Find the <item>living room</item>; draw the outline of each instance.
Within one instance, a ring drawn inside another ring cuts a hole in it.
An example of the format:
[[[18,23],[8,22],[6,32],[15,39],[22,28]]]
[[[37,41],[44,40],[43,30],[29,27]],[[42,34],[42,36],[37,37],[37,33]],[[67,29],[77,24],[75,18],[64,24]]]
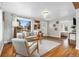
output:
[[[2,19],[1,23],[2,29],[0,31],[4,34],[0,37],[2,37],[0,43],[1,46],[0,51],[1,56],[5,57],[9,56],[9,57],[13,56],[16,57],[20,56],[19,57],[27,56],[38,57],[44,57],[49,56],[47,57],[53,56],[51,57],[56,56],[79,56],[79,51],[77,51],[78,47],[79,47],[78,40],[78,26],[75,25],[79,25],[77,21],[78,21],[77,19],[78,15],[78,11],[76,11],[75,6],[73,2],[15,2],[17,3],[13,2],[0,2],[0,15],[2,18],[0,19]],[[21,41],[20,39],[30,39],[26,41],[32,42],[32,39],[35,37],[37,39],[36,35],[37,36],[39,36],[38,33],[42,34],[41,35],[40,39],[38,40],[36,40],[37,46],[36,47],[37,50],[32,54],[32,53],[27,52],[27,55],[26,53],[24,47],[25,49],[23,42],[24,44],[25,40]],[[73,48],[77,53],[74,55],[75,52],[72,53],[70,52],[73,51]],[[7,46],[11,47],[10,48],[10,49],[6,47]],[[59,53],[62,51],[63,51],[63,53]],[[67,51],[68,51],[68,53],[64,53]],[[54,52],[57,51],[58,51],[58,53]],[[11,53],[7,52],[10,51]],[[11,48],[14,47],[13,49]],[[68,50],[72,50],[70,51]],[[57,50],[58,49],[60,50]],[[7,50],[9,51],[6,51]],[[21,55],[22,54],[24,55]]]

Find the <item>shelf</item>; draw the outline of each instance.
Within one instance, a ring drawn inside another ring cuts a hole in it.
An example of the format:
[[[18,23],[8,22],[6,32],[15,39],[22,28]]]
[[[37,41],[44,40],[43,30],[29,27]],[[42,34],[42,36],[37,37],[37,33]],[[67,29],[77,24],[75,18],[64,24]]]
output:
[[[34,30],[40,29],[40,21],[39,20],[35,20],[34,23]]]

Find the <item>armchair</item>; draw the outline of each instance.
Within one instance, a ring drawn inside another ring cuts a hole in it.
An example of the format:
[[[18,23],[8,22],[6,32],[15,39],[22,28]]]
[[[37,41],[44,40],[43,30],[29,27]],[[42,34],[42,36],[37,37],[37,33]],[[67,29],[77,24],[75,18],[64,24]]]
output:
[[[27,42],[27,40],[23,39],[15,38],[11,40],[13,41],[12,42],[16,51],[16,53],[21,55],[24,56],[32,56],[32,54],[35,53],[33,52],[37,50],[38,53],[38,45],[37,41]]]

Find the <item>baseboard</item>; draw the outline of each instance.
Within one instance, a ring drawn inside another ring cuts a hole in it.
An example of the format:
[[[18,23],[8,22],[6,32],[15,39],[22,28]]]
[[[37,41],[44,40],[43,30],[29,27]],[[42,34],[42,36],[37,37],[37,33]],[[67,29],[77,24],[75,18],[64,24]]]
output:
[[[61,39],[61,37],[49,36],[43,36],[46,38],[50,38]]]
[[[78,51],[79,49],[78,47],[77,47],[76,48]]]
[[[4,44],[11,42],[12,41],[4,41]]]
[[[4,41],[4,44],[9,43],[6,41]]]

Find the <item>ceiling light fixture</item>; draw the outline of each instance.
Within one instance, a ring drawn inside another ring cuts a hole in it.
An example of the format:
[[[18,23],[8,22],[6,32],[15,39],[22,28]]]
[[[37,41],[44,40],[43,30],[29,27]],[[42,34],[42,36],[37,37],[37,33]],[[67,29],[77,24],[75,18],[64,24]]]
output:
[[[42,13],[42,15],[45,19],[48,15],[50,13],[46,10],[45,9]]]

